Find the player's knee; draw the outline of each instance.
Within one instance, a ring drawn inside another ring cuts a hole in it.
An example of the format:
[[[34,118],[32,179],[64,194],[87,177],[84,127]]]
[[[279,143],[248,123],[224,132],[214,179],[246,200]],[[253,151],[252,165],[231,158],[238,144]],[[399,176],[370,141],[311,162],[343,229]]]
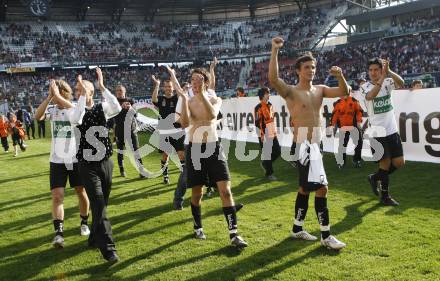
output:
[[[394,161],[393,162],[393,166],[398,169],[404,166],[405,164],[405,159],[403,158],[401,159],[397,159]]]
[[[390,166],[391,164],[392,163],[390,158],[384,158],[386,159],[382,159],[379,164],[381,168],[385,169],[386,171],[386,168]]]
[[[326,197],[328,193],[328,187],[326,186],[324,186],[320,188],[316,191],[316,196],[319,197]]]
[[[88,200],[88,197],[86,191],[84,187],[77,187],[79,188],[75,188],[76,193],[79,198],[84,198],[82,199]]]
[[[64,194],[60,192],[53,192],[52,195],[52,199],[54,204],[56,205],[63,204],[64,198]]]
[[[219,191],[221,197],[225,199],[231,198],[232,197],[232,193],[230,189],[231,188],[226,188]]]
[[[191,203],[196,206],[200,206],[202,199],[202,195],[193,195],[191,198]]]
[[[192,202],[196,203],[201,201],[201,200],[203,196],[202,190],[200,190],[200,192],[197,190],[193,190],[191,198]]]

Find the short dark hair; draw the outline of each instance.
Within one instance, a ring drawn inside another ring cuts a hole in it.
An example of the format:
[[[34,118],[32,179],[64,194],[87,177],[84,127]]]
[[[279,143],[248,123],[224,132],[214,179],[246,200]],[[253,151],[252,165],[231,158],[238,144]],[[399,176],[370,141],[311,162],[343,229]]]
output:
[[[370,59],[368,62],[368,67],[370,67],[370,66],[375,64],[379,66],[380,69],[382,69],[382,61],[381,59],[377,57],[377,58]]]
[[[236,87],[236,91],[238,91],[242,93],[244,93],[244,89],[242,87],[238,87],[237,89]]]
[[[422,84],[423,86],[423,84],[422,80],[420,80],[416,79],[418,80],[413,80],[411,84],[412,88],[413,87],[417,84]]]
[[[163,83],[171,83],[173,82],[169,79],[167,79],[163,81],[165,82]]]
[[[260,100],[262,100],[265,94],[268,93],[270,94],[270,89],[267,87],[263,87],[259,89],[258,92],[258,96]]]
[[[199,74],[203,76],[204,80],[205,83],[209,83],[210,79],[210,76],[208,72],[203,68],[196,68],[192,70],[191,77],[194,74]]]
[[[300,70],[301,68],[302,63],[304,63],[310,61],[314,61],[316,64],[316,60],[313,56],[311,52],[307,52],[301,56],[296,60],[295,65],[295,69]]]

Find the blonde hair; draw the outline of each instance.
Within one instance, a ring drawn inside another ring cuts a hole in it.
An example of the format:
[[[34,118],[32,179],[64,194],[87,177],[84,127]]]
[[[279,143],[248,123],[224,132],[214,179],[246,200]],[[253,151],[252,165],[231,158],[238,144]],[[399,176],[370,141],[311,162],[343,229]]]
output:
[[[61,96],[65,99],[70,101],[72,98],[72,90],[70,86],[66,81],[62,80],[56,80],[55,83],[59,90]]]
[[[94,86],[93,83],[87,80],[84,80],[82,81],[84,86],[86,89],[86,90],[90,92],[91,96],[93,96],[95,88],[94,90]]]

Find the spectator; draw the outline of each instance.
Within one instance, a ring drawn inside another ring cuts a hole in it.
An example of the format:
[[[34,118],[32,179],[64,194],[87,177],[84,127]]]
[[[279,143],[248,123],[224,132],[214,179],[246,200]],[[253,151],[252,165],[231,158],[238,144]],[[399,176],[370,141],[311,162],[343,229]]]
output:
[[[35,139],[35,131],[34,112],[33,107],[30,105],[29,104],[26,108],[26,109],[24,112],[24,121],[27,135],[29,140],[32,138]]]
[[[246,94],[243,88],[242,87],[238,87],[236,90],[236,96],[234,97],[246,97]]]
[[[5,153],[9,152],[8,135],[8,129],[9,125],[8,121],[5,117],[4,115],[0,115],[0,133],[1,143]]]
[[[411,86],[411,90],[423,89],[423,82],[420,80],[414,80],[413,82],[412,80]]]

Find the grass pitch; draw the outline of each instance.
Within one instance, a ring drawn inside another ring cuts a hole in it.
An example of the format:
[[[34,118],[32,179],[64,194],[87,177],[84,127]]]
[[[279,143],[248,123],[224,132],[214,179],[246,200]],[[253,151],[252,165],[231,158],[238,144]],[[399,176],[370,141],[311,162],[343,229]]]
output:
[[[119,177],[115,156],[114,180],[108,211],[121,261],[111,266],[107,265],[97,249],[88,249],[86,240],[79,235],[79,214],[76,197],[72,189],[67,186],[65,200],[65,248],[61,250],[52,248],[53,229],[50,212],[51,204],[49,188],[49,164],[50,138],[27,141],[28,150],[13,159],[12,153],[0,155],[0,280],[239,280],[440,280],[440,190],[437,175],[440,165],[411,162],[391,176],[391,193],[402,205],[398,207],[381,207],[371,192],[365,176],[378,168],[372,163],[366,163],[362,169],[353,169],[350,164],[344,171],[338,171],[333,155],[326,154],[324,160],[329,182],[329,206],[332,233],[348,245],[342,252],[332,252],[320,246],[319,242],[294,241],[288,236],[292,226],[294,204],[298,182],[297,171],[280,158],[275,164],[275,174],[280,181],[270,182],[265,180],[258,161],[240,162],[234,158],[234,143],[229,158],[235,201],[246,205],[238,214],[240,232],[251,246],[240,252],[229,246],[228,234],[218,195],[204,199],[202,207],[203,223],[208,240],[199,241],[192,238],[192,221],[187,192],[184,211],[173,211],[172,204],[173,194],[178,175],[177,167],[171,165],[171,185],[164,185],[161,178],[141,180],[131,164],[126,160],[128,178]],[[307,230],[318,236],[320,231],[311,197],[305,226]],[[153,153],[143,159],[149,170],[157,171],[160,167],[160,153]],[[144,143],[149,136],[144,134],[141,139]],[[256,145],[248,145],[252,149],[258,149]]]

